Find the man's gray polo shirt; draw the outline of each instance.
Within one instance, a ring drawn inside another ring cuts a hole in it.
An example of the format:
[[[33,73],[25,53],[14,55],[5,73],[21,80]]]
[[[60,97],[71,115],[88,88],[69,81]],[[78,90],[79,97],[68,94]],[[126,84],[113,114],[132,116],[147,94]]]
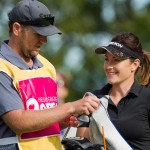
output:
[[[8,75],[0,70],[0,116],[9,111],[19,109],[24,109],[24,107],[20,96],[18,92],[13,85],[12,81],[14,81]],[[39,68],[43,66],[41,62],[36,58],[33,59],[34,64],[32,69],[21,59],[17,53],[10,48],[7,44],[8,41],[4,41],[1,46],[0,49],[0,58],[4,59],[8,61],[19,68],[23,69],[24,70],[29,70]],[[15,134],[3,121],[1,117],[0,118],[0,139],[3,138],[8,137],[15,136]]]

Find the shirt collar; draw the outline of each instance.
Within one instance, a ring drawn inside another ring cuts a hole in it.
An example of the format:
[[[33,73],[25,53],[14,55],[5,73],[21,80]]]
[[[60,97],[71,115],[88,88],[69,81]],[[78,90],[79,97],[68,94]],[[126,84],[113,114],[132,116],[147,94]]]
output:
[[[12,48],[11,50],[11,46],[10,48],[7,43],[8,43],[8,41],[4,41],[1,46],[0,49],[0,57],[1,57],[6,60],[8,61],[19,68],[24,69],[26,70],[31,69],[20,57]],[[38,57],[34,57],[33,60],[33,64],[34,62],[32,69],[40,68],[44,65],[36,58]]]
[[[142,86],[139,84],[137,84],[139,83],[135,80],[130,90],[130,93],[132,93],[136,95],[137,96],[139,96],[140,91]]]
[[[103,96],[104,95],[108,95],[109,90],[111,89],[112,85],[108,83],[109,84],[106,84],[103,88],[99,90],[95,90],[93,93],[97,95],[99,98]],[[129,94],[135,94],[133,95],[138,96],[140,92],[141,88],[141,85],[137,83],[139,82],[136,81],[136,79],[131,87]]]

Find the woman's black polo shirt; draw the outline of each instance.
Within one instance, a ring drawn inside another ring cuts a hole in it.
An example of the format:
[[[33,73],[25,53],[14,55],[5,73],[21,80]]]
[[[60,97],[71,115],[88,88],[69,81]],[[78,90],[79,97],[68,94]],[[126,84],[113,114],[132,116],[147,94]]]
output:
[[[108,106],[108,112],[111,120],[120,133],[129,144],[134,150],[150,150],[150,89],[140,85],[135,81],[131,88],[131,89],[127,96],[121,99],[117,106],[115,106],[111,100],[112,99],[109,99]],[[112,85],[108,84],[105,86],[100,90],[97,90],[93,92],[96,96],[100,98],[104,95],[108,95],[109,90],[110,90]]]

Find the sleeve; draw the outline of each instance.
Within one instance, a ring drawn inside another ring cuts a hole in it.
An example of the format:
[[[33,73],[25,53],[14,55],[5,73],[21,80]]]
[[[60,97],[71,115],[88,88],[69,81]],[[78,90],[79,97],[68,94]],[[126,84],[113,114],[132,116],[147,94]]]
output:
[[[0,72],[0,96],[1,94],[0,99],[0,116],[9,111],[19,109],[24,109],[24,105],[23,104],[20,96],[18,92],[15,88],[13,84],[13,82],[12,78],[11,78],[6,74],[4,72]]]

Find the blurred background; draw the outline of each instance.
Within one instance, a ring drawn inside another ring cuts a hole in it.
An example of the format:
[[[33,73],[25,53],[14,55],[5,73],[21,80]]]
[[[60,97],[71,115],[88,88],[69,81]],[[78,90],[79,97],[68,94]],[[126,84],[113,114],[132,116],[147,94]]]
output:
[[[150,0],[38,0],[45,4],[49,8],[51,12],[55,17],[55,25],[60,28],[63,33],[62,35],[55,35],[48,37],[48,43],[42,48],[41,53],[43,55],[55,66],[56,70],[58,69],[71,74],[71,80],[68,86],[69,88],[69,94],[66,101],[70,101],[81,98],[86,91],[93,91],[94,89],[101,88],[107,81],[103,69],[103,56],[94,54],[94,50],[96,47],[108,44],[108,43],[115,34],[123,32],[132,32],[136,34],[140,38],[143,45],[143,49],[150,51]],[[7,20],[8,22],[7,14],[18,0],[0,0],[0,43],[4,40],[9,38],[8,33]]]

